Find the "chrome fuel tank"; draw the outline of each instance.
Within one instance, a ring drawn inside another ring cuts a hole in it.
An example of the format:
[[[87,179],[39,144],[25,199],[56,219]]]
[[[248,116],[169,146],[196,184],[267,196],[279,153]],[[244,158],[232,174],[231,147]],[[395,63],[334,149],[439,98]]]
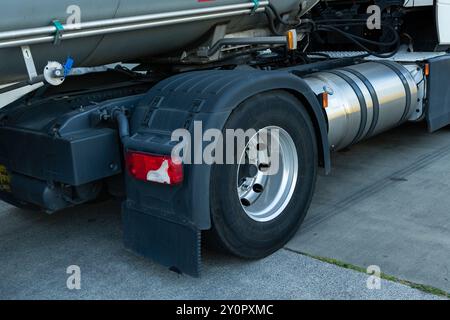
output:
[[[316,94],[320,95],[326,92],[328,96],[328,105],[325,110],[328,119],[330,144],[334,150],[338,150],[397,126],[410,119],[416,111],[416,105],[420,100],[417,81],[412,73],[418,70],[418,66],[408,67],[389,61],[377,61],[364,63],[344,68],[316,73],[308,76],[304,79]]]

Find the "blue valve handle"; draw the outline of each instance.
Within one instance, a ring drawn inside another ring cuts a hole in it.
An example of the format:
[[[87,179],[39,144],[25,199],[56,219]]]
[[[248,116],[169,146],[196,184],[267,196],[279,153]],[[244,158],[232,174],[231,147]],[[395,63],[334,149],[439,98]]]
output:
[[[64,77],[68,76],[73,68],[74,62],[73,58],[69,57],[68,57],[64,65]]]

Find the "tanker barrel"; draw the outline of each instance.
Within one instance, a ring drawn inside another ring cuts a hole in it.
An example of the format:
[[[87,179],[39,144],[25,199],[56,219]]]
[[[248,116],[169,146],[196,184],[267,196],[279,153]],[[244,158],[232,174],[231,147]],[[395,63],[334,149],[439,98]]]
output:
[[[14,0],[2,0],[2,10],[0,14],[0,84],[26,80],[28,75],[21,51],[21,47],[30,46],[38,74],[40,75],[49,61],[56,61],[62,63],[70,56],[75,60],[75,67],[93,67],[118,62],[136,61],[183,50],[213,31],[217,24],[226,24],[228,33],[238,32],[268,25],[264,12],[271,2],[266,0],[262,1],[256,7],[254,1],[246,0],[219,0],[212,2],[188,2],[184,0],[161,1],[151,0],[104,0],[100,1],[90,0],[79,0],[75,7],[72,0],[41,0],[38,7],[34,0],[24,0],[19,3]],[[280,13],[298,13],[302,0],[278,0],[272,3]]]

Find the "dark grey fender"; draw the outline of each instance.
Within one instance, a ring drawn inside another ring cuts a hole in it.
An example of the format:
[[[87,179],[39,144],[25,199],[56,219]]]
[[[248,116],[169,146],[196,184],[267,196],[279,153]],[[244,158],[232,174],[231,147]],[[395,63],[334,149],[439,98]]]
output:
[[[330,156],[325,116],[316,96],[301,78],[287,71],[261,71],[236,70],[232,71],[204,71],[181,74],[164,80],[151,89],[134,112],[131,123],[132,135],[127,141],[125,149],[160,154],[169,154],[176,143],[170,141],[172,132],[180,128],[185,128],[192,132],[194,121],[202,121],[204,131],[211,128],[222,129],[230,115],[244,100],[263,92],[280,89],[288,90],[299,98],[307,108],[315,124],[321,155],[321,163],[326,172],[330,172]],[[187,228],[198,235],[191,237],[191,243],[199,240],[200,231],[211,228],[209,195],[211,165],[191,165],[185,167],[185,181],[182,186],[173,187],[142,182],[127,177],[127,200],[124,206],[125,211],[149,215],[155,224],[154,218],[160,222],[165,221],[165,226],[158,225],[158,228],[169,228],[174,234],[184,234]],[[186,240],[167,246],[171,239],[165,239],[163,245],[153,236],[144,247],[129,242],[127,246],[168,266],[175,266],[186,273],[195,274],[198,268],[185,267],[197,260],[180,261],[179,256],[187,253],[174,252],[171,258],[165,252],[161,258],[160,245],[166,246],[168,250],[181,251],[180,245],[185,252]],[[124,224],[134,225],[128,232],[136,232],[135,228],[144,224],[142,216],[133,223],[129,218]]]

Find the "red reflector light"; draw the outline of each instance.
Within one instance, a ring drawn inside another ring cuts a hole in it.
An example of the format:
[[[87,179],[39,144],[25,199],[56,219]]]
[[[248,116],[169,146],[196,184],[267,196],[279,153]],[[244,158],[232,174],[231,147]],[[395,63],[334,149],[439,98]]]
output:
[[[154,155],[137,152],[128,152],[126,156],[126,162],[128,171],[135,179],[163,184],[174,185],[179,184],[183,182],[183,166],[181,161],[175,161],[169,156]]]

